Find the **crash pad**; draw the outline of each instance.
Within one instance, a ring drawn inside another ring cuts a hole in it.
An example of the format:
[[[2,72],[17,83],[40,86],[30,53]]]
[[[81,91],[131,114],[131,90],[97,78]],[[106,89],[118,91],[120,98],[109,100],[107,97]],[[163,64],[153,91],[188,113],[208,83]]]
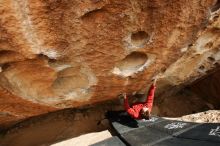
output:
[[[109,138],[105,140],[92,145],[90,146],[127,146],[116,136]]]
[[[162,117],[152,116],[150,120],[136,120],[131,118],[127,113],[122,111],[118,112],[110,112],[107,117],[109,120],[118,137],[126,144],[132,146],[147,146],[149,145],[156,146],[211,146],[220,145],[220,123],[205,123],[201,124],[197,123],[180,121],[174,120],[170,120]]]
[[[207,141],[218,142],[220,146],[220,123],[205,123],[185,132],[179,135],[177,135],[177,137],[182,138],[192,139],[197,140]]]
[[[190,139],[176,138],[169,138],[171,139],[167,139],[153,145],[156,146],[217,146],[220,144],[213,142],[206,141],[194,140]]]

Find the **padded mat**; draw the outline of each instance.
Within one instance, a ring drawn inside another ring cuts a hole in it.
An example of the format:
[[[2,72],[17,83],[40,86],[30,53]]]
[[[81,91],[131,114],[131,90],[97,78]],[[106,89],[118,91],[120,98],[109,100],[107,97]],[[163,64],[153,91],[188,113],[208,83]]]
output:
[[[111,112],[107,113],[107,117],[121,140],[128,145],[133,146],[146,146],[150,145],[161,146],[215,146],[220,145],[220,123],[209,123],[201,124],[189,122],[178,121],[170,120],[156,116],[152,116],[150,120],[136,120],[131,118],[126,112],[122,111]]]
[[[114,137],[106,139],[107,140],[102,141],[92,145],[90,146],[126,146],[118,137],[114,136]]]

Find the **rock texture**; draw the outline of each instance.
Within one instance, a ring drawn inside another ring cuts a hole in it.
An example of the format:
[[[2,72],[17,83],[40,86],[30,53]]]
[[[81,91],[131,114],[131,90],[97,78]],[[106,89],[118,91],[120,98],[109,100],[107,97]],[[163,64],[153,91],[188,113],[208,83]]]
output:
[[[0,146],[30,146],[34,145],[35,146],[39,146],[43,145],[48,146],[61,141],[70,139],[86,133],[102,131],[107,129],[110,130],[110,125],[107,119],[105,119],[104,113],[112,108],[112,105],[114,105],[118,108],[122,107],[118,102],[108,101],[108,102],[96,105],[81,109],[73,109],[75,108],[61,110],[38,116],[30,118],[19,123],[14,126],[9,128],[5,131],[0,133]],[[91,138],[81,140],[81,142],[87,143],[85,142]],[[93,141],[97,141],[97,139]],[[78,144],[74,144],[72,145],[76,145]]]
[[[151,80],[157,73],[162,72],[163,78],[159,81],[158,94],[165,97],[164,93],[167,89],[171,89],[175,86],[180,88],[209,73],[207,71],[217,68],[220,58],[220,35],[219,0],[178,0],[174,1],[152,0],[83,0],[79,1],[69,0],[1,0],[0,5],[0,99],[2,101],[0,105],[0,123],[21,119],[59,109],[71,107],[77,107],[116,98],[120,93],[125,92],[130,94],[139,91],[143,91],[149,85]]]
[[[191,86],[192,90],[196,93],[201,97],[209,102],[213,105],[214,105],[215,109],[219,109],[220,107],[220,89],[220,71],[218,70],[219,71],[215,72],[208,76],[204,78],[203,78],[197,82],[196,82]]]
[[[167,68],[163,75],[163,79],[161,79],[161,81],[160,88],[165,89],[169,86],[175,87],[174,86],[178,87],[192,84],[196,81],[196,82],[209,75],[213,74],[213,72],[218,72],[219,68],[220,60],[220,41],[219,37],[220,33],[219,28],[220,28],[219,21],[220,21],[219,17],[220,11],[214,11],[211,16],[209,20],[208,24],[204,30],[198,32],[197,39],[194,43],[185,48],[181,48],[183,49],[181,50],[185,52],[183,56],[181,57],[174,63]]]
[[[200,123],[219,123],[220,121],[220,111],[218,110],[209,110],[207,111],[198,113],[184,116],[183,117],[175,118],[175,120],[178,120],[191,122]]]

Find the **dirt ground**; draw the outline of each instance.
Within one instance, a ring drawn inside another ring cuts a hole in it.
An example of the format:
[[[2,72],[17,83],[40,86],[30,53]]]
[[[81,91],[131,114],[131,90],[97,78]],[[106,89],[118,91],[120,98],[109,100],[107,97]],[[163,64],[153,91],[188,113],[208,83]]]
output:
[[[50,146],[48,145],[55,146],[67,146],[71,145],[82,146],[87,146],[111,137],[113,135],[110,128],[107,120],[103,120],[98,128],[92,120],[88,121],[87,124],[90,123],[90,125],[84,125],[85,121],[73,122],[73,115],[71,118],[71,112],[68,111],[58,115],[57,113],[53,115],[39,119],[35,121],[29,121],[25,124],[17,126],[8,131],[4,136],[1,136],[0,143],[1,146]],[[166,117],[166,118],[199,123],[220,123],[220,110],[210,110],[208,111],[202,112],[194,114],[186,115],[181,117],[173,118]],[[76,131],[84,131],[84,133],[78,134],[80,133]],[[95,127],[93,129],[87,127]]]
[[[106,139],[112,137],[111,133],[107,130],[105,130],[105,131],[93,133],[86,134],[72,139],[57,143],[51,146],[68,146],[72,145],[83,146],[87,146],[98,142]],[[182,117],[175,118],[171,118],[167,117],[167,119],[173,119],[183,121],[193,122],[200,123],[220,123],[220,110],[210,110],[208,111],[202,112],[194,114],[182,116]]]
[[[188,115],[183,116],[178,118],[173,118],[175,119],[183,121],[185,121],[199,123],[220,123],[220,110],[210,110],[208,111],[202,112],[194,114]]]
[[[102,103],[98,105],[88,106],[87,108],[77,109],[68,109],[55,112],[35,117],[33,117],[15,125],[5,131],[0,131],[0,146],[67,146],[72,145],[81,146],[85,146],[90,145],[103,140],[112,136],[114,133],[107,119],[105,119],[105,113],[110,110],[119,110],[123,109],[122,101],[117,100],[115,101],[110,101],[106,103]],[[206,101],[195,94],[187,90],[182,91],[172,97],[167,98],[161,103],[158,102],[159,106],[158,108],[157,104],[157,99],[153,110],[153,114],[170,119],[175,119],[184,121],[188,121],[201,123],[205,122],[212,123],[220,123],[220,110],[209,110],[212,109],[216,109],[212,104]]]
[[[113,136],[111,134],[108,130],[104,130],[106,131],[96,132],[90,133],[79,136],[68,140],[64,141],[51,145],[52,146],[88,146],[104,140]]]

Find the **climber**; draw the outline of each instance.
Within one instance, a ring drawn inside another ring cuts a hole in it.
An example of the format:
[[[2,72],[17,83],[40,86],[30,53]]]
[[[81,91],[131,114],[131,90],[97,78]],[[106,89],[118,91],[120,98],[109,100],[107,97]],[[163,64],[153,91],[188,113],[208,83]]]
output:
[[[132,118],[137,119],[144,119],[149,120],[150,118],[150,114],[152,109],[154,98],[154,93],[156,88],[156,84],[157,78],[156,76],[155,78],[152,85],[151,86],[148,93],[148,96],[145,102],[134,103],[131,107],[129,106],[128,99],[125,92],[124,94],[123,92],[124,102],[124,107],[127,112]]]

